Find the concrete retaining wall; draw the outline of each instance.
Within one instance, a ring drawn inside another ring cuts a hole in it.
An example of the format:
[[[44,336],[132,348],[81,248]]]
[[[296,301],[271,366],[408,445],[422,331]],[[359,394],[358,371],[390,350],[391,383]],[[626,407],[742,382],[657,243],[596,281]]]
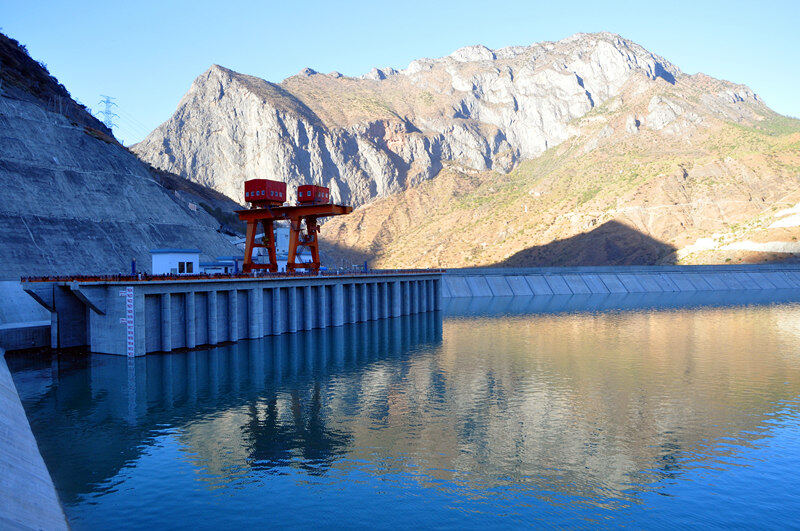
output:
[[[67,523],[51,478],[40,453],[6,363],[3,350],[0,348],[0,529],[68,529]]]
[[[0,348],[7,350],[13,350],[36,347],[49,346],[50,338],[50,312],[38,304],[24,291],[19,281],[0,281]]]
[[[580,267],[570,268],[492,268],[448,270],[443,276],[442,297],[447,298],[531,296],[684,292],[752,290],[800,289],[800,264],[786,265],[707,266]]]
[[[748,305],[794,303],[800,301],[800,290],[710,290],[704,291],[611,294],[556,295],[525,297],[465,297],[444,299],[443,310],[445,317],[457,317],[506,318],[510,316],[523,316],[548,314],[641,310],[659,310]]]

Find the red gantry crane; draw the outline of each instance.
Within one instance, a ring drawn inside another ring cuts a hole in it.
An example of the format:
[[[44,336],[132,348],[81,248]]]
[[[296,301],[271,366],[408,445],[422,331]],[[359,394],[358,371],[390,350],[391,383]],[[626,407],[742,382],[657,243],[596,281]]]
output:
[[[286,268],[287,272],[293,272],[299,269],[305,269],[318,273],[320,266],[317,219],[323,217],[340,215],[352,213],[353,207],[331,204],[329,188],[313,185],[302,185],[298,187],[298,205],[292,206],[284,205],[286,198],[286,182],[263,179],[253,179],[245,182],[245,199],[250,205],[250,209],[237,211],[239,218],[247,223],[246,241],[243,271],[246,273],[256,269],[265,269],[271,272],[277,272],[278,268],[274,232],[274,222],[278,220],[288,220],[290,224],[288,256]],[[257,247],[267,248],[269,264],[257,264],[253,262],[253,249]],[[296,263],[297,252],[302,246],[310,250],[312,260],[308,263]],[[263,226],[264,236],[261,243],[256,243],[256,235],[259,224]]]

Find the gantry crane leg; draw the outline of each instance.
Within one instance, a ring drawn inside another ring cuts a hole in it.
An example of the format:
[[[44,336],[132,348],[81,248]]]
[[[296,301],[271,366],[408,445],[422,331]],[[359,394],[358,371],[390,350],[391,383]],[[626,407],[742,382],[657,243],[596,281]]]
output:
[[[290,220],[289,243],[286,270],[288,272],[295,272],[298,265],[296,261],[297,250],[299,242],[301,230],[301,222],[302,218],[298,217],[292,217]]]
[[[264,232],[263,242],[268,254],[268,270],[273,273],[277,273],[278,269],[274,228],[273,219],[266,219],[262,221]]]
[[[255,269],[265,269],[274,272],[278,271],[274,232],[273,219],[255,219],[247,221],[247,225],[244,257],[243,266],[243,272],[248,273]],[[269,263],[265,264],[256,264],[253,259],[253,250],[256,248],[267,248]],[[264,234],[261,243],[256,243],[256,235],[259,224],[263,226]]]
[[[306,218],[306,245],[310,250],[312,258],[313,270],[318,271],[320,267],[320,261],[318,241],[318,237],[319,227],[315,216],[310,216]]]
[[[298,216],[291,219],[289,246],[287,261],[287,271],[295,272],[298,269],[306,269],[312,272],[318,272],[320,268],[318,241],[317,235],[319,228],[316,222],[316,216]],[[311,263],[299,263],[296,261],[297,255],[297,250],[301,247],[308,247],[311,253],[312,259]],[[305,230],[303,230],[303,221],[305,221]]]
[[[243,265],[243,272],[247,273],[251,271],[253,264],[252,255],[255,242],[255,237],[258,224],[258,220],[248,220],[247,223],[246,235],[245,250]]]

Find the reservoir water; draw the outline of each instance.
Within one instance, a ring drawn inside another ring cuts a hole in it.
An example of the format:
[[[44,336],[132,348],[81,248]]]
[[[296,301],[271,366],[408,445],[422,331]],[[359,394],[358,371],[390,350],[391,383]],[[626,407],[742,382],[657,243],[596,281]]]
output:
[[[782,528],[800,521],[800,295],[795,294],[778,303],[701,306],[679,303],[662,310],[643,300],[511,300],[452,303],[447,311],[248,341],[214,348],[132,359],[83,353],[6,356],[31,424],[73,528],[228,529],[258,526],[303,527],[515,527],[523,525],[594,527],[756,526]]]

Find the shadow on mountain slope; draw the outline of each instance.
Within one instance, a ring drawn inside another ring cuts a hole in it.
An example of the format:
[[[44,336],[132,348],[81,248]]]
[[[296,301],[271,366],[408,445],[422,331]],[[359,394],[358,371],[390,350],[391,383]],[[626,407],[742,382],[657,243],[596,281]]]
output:
[[[560,240],[522,250],[494,265],[505,267],[603,265],[632,265],[675,264],[675,247],[653,238],[624,224],[614,221],[609,221],[590,231]]]
[[[320,239],[320,250],[322,265],[331,268],[361,266],[366,262],[372,262],[376,256],[368,252],[344,245]]]

